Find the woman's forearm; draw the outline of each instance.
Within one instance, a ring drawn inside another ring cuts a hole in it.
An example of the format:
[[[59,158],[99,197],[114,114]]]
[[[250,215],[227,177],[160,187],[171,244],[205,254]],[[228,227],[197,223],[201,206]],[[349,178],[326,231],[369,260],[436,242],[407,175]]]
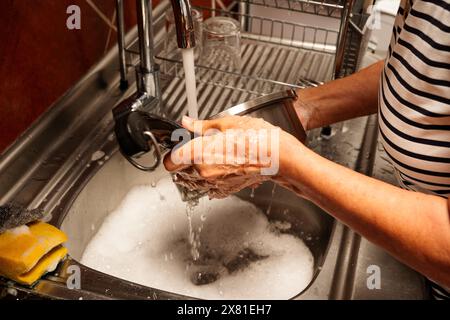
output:
[[[369,114],[375,113],[377,109],[378,93],[379,80],[383,66],[383,61],[380,61],[350,76],[330,82],[321,86],[313,88],[301,89],[297,91],[299,98],[296,103],[296,111],[305,129],[308,130],[324,126],[341,121]]]
[[[439,197],[405,190],[363,175],[325,159],[298,143],[298,147],[294,152],[291,144],[289,155],[286,159],[281,158],[280,175],[275,180],[286,187],[309,199],[357,232],[376,244],[384,248],[396,257],[423,274],[438,282],[450,286],[450,221],[447,200]]]

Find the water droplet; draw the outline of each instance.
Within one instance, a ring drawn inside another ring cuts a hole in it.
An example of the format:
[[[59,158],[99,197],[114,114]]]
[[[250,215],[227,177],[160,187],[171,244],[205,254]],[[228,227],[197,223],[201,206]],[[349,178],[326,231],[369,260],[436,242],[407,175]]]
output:
[[[7,291],[7,293],[13,296],[17,296],[18,293],[16,289],[14,288],[9,288],[5,291]]]
[[[105,152],[101,151],[102,150],[98,150],[94,152],[91,157],[91,161],[95,161],[99,160],[105,156]]]

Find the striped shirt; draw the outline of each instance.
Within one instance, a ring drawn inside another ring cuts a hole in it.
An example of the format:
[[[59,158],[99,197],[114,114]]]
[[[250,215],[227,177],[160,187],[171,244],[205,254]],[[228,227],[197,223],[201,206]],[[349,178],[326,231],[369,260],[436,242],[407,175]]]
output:
[[[450,0],[402,0],[394,25],[393,34],[381,79],[379,94],[379,121],[381,141],[394,167],[399,184],[405,189],[427,193],[447,198],[450,194]]]

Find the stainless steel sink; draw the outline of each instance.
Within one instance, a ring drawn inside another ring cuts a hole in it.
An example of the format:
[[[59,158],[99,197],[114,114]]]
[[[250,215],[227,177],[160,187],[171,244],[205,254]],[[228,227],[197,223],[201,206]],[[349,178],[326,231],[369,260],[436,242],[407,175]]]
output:
[[[73,259],[80,260],[82,253],[100,225],[108,214],[118,207],[124,197],[134,186],[148,185],[170,175],[162,167],[151,173],[138,170],[127,162],[119,153],[115,153],[107,162],[100,167],[98,171],[83,188],[63,219],[61,227],[68,235],[69,240],[66,244]],[[325,259],[331,236],[334,223],[334,219],[313,204],[280,187],[274,188],[273,183],[269,182],[259,187],[252,198],[250,190],[243,190],[237,196],[242,199],[253,203],[265,213],[270,205],[269,220],[289,222],[291,226],[287,232],[301,238],[310,249],[314,257],[314,278],[318,275]],[[180,197],[177,193],[173,197]],[[98,165],[95,161],[92,165]],[[133,260],[127,263],[133,264]]]
[[[115,209],[129,189],[135,184],[143,184],[168,174],[162,170],[148,175],[135,169],[118,154],[113,132],[111,108],[135,91],[134,83],[126,92],[119,90],[118,57],[114,48],[71,89],[62,97],[7,150],[0,157],[0,203],[11,201],[31,208],[40,207],[49,213],[49,222],[64,229],[70,237],[68,244],[70,255],[53,273],[47,275],[31,288],[13,284],[0,277],[0,296],[12,287],[25,298],[30,297],[62,299],[178,299],[180,295],[140,285],[90,269],[77,261],[94,233],[90,225],[99,226],[109,212]],[[287,220],[292,224],[292,232],[305,240],[315,258],[314,277],[308,288],[294,298],[301,299],[422,299],[427,297],[422,276],[400,263],[383,250],[371,244],[312,204],[277,186],[270,219]],[[327,141],[318,139],[315,132],[309,133],[310,147],[320,154],[354,170],[370,175],[376,148],[376,118],[359,118],[334,127],[334,135]],[[200,75],[203,81],[198,86],[199,101],[202,106],[200,116],[205,118],[237,103],[251,99],[256,95],[275,91],[272,85],[280,85],[278,81],[262,81],[248,76],[241,82],[234,73],[225,77],[213,70],[203,70]],[[175,120],[185,113],[184,83],[176,64],[163,63],[161,70],[172,68],[168,75],[177,74],[181,76],[161,79],[165,112]],[[248,189],[237,195],[265,209],[271,200],[272,184],[262,185],[252,200]],[[367,267],[376,264],[382,271],[382,286],[380,290],[371,290],[366,286]],[[165,26],[164,14],[169,2],[163,1],[153,11],[156,28],[155,38],[164,39],[159,35]],[[243,60],[251,71],[256,64],[249,63],[254,56],[251,41],[243,53]],[[98,150],[105,152],[105,157],[100,161],[91,162],[92,154]],[[137,34],[135,29],[127,35],[126,43],[132,44]],[[67,284],[78,274],[81,286],[73,287]],[[288,50],[275,55],[272,49],[265,52],[273,57],[293,53]],[[137,63],[138,56],[130,54],[131,63]],[[305,61],[299,53],[298,69]],[[283,209],[289,209],[289,214],[279,216]],[[317,58],[321,64],[322,55],[307,55]],[[130,52],[137,50],[131,44]],[[300,86],[317,84],[309,82]]]

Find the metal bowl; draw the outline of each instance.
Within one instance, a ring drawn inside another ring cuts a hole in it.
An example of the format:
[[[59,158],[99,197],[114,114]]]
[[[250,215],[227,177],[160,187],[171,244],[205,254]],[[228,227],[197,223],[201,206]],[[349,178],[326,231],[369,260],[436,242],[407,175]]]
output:
[[[261,118],[291,134],[304,143],[306,139],[306,133],[295,111],[294,104],[298,97],[296,93],[292,88],[291,90],[282,91],[259,97],[232,107],[209,118],[212,119],[216,119],[231,116],[249,116],[257,118]]]

